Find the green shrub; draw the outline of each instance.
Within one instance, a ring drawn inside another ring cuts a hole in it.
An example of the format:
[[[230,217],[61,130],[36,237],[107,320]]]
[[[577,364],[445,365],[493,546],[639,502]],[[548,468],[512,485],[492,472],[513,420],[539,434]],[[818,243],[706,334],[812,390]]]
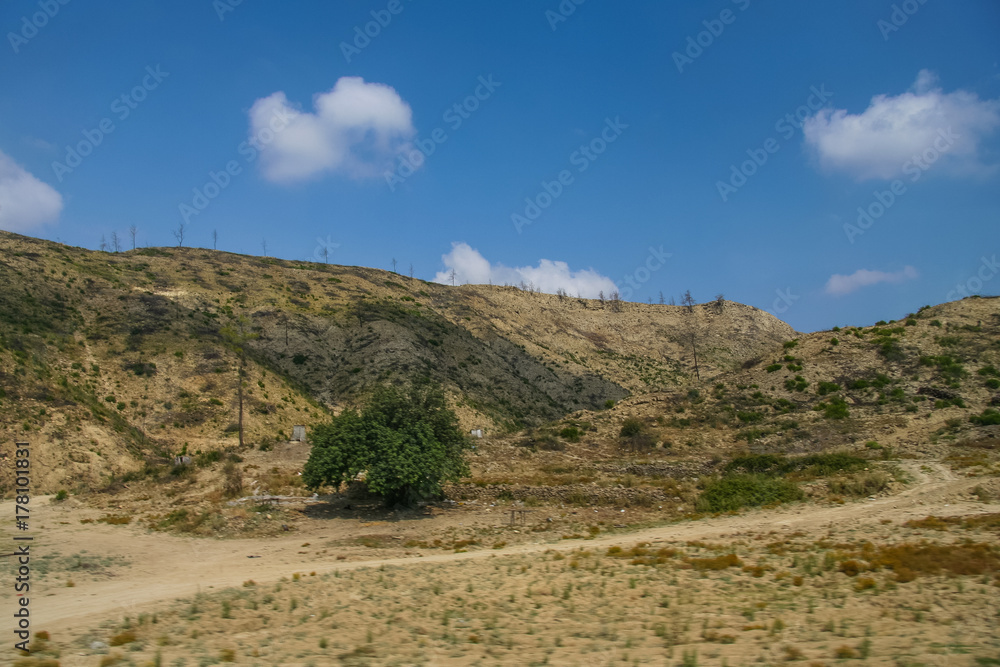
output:
[[[787,350],[793,348],[797,346],[798,340],[796,339],[792,339],[794,340],[786,341],[783,344],[783,348]]]
[[[768,366],[767,366],[765,370],[769,373],[772,373],[777,371],[781,369],[782,365],[779,363],[775,363]]]
[[[836,494],[861,497],[875,494],[889,488],[890,476],[881,471],[859,473],[847,478],[831,479],[829,483],[830,491]]]
[[[890,338],[882,341],[878,346],[878,352],[885,360],[892,362],[898,362],[904,360],[905,355],[900,345],[895,339]]]
[[[987,408],[979,415],[972,415],[969,420],[974,424],[983,426],[992,425],[1000,425],[1000,411],[992,408]]]
[[[787,379],[785,382],[785,390],[801,392],[807,390],[808,384],[803,377],[798,375],[793,379]]]
[[[574,443],[579,442],[581,435],[581,431],[574,426],[564,427],[560,432],[560,437],[570,442]]]
[[[744,423],[751,424],[758,423],[764,420],[764,414],[754,411],[738,411],[736,414],[739,420]]]
[[[643,421],[637,418],[632,417],[625,419],[620,431],[620,436],[623,438],[633,437],[641,434],[645,429],[645,425]]]
[[[828,419],[843,419],[849,416],[848,404],[841,397],[835,397],[831,402],[824,407],[824,417]]]
[[[799,472],[803,473],[807,476],[825,476],[838,472],[850,472],[862,469],[868,465],[868,460],[843,452],[833,452],[794,457],[771,454],[754,454],[738,456],[731,460],[724,468],[724,475],[733,474],[752,474],[776,476]]]
[[[697,502],[697,510],[704,512],[717,512],[734,511],[744,507],[750,507],[799,500],[803,498],[803,493],[796,484],[784,479],[758,475],[736,475],[709,482]]]
[[[817,384],[817,394],[822,396],[831,393],[841,390],[841,386],[833,382],[828,382],[822,381]]]

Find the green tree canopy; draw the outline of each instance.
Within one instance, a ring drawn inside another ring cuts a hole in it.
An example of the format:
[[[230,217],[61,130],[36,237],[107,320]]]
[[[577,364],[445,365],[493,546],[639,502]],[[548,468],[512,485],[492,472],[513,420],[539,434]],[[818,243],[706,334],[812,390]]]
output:
[[[311,435],[312,448],[303,472],[303,480],[310,489],[351,481],[359,472],[364,472],[368,491],[384,496],[387,504],[401,503],[408,505],[440,494],[443,481],[456,481],[470,472],[461,452],[468,447],[468,442],[460,430],[454,412],[447,408],[442,390],[426,387],[403,390],[393,387],[377,389],[362,411],[346,410],[329,424],[316,427]]]

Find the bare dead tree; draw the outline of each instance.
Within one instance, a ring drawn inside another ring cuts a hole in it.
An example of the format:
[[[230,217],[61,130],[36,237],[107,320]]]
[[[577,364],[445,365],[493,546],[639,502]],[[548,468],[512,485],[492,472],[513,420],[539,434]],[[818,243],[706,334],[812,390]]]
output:
[[[412,280],[414,276],[414,268],[412,263],[410,263],[409,270],[409,276]]]
[[[452,268],[450,272],[450,279],[453,286],[455,286],[456,282],[456,272],[454,268]]]
[[[693,355],[696,378],[700,381],[700,374],[697,353],[697,338],[698,336],[694,310],[695,302],[689,290],[687,290],[683,296],[681,305],[685,307],[686,321],[687,319],[686,329],[686,333],[693,350]]]
[[[328,264],[329,254],[329,247],[325,245],[322,248],[322,253],[324,260],[324,264]]]
[[[620,312],[621,308],[621,303],[620,294],[617,289],[611,293],[610,298],[610,302],[611,308],[613,312]]]
[[[724,295],[720,293],[721,294],[716,295],[715,299],[713,303],[716,312],[720,315],[723,311],[725,306],[725,302]]]
[[[128,226],[128,230],[131,240],[132,246],[132,250],[136,250],[137,225],[133,224]]]
[[[263,256],[265,257],[269,256],[267,254],[267,243],[266,239],[262,239],[261,245],[262,247]]]
[[[173,230],[173,234],[177,242],[177,247],[182,247],[183,245],[185,233],[185,226],[184,222],[180,222],[177,229]]]
[[[112,231],[111,236],[111,246],[114,253],[119,253],[121,249],[121,240],[116,231]]]
[[[602,305],[602,307],[605,302],[605,295],[602,289],[599,293],[598,298]]]
[[[217,245],[218,233],[216,229],[213,229],[212,235],[213,241],[213,250],[217,250]]]
[[[397,265],[397,261],[396,258],[392,258],[392,261],[391,259],[393,270],[392,268],[393,273],[397,273],[396,269]]]
[[[108,245],[104,235],[102,234],[99,246],[100,251],[106,252],[108,249]]]
[[[659,293],[659,301],[658,303],[663,306],[665,302],[663,293],[661,290]]]

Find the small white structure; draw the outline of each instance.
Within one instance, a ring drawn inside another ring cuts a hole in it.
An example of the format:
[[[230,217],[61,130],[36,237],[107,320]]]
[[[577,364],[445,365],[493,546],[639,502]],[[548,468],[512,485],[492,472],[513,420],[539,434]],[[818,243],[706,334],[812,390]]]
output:
[[[481,429],[473,429],[469,432],[471,436],[477,438],[482,438],[483,436],[483,430]]]
[[[174,466],[190,465],[192,462],[192,457],[184,455],[174,457]]]
[[[305,425],[294,425],[293,430],[292,441],[297,442],[304,442],[306,439]]]

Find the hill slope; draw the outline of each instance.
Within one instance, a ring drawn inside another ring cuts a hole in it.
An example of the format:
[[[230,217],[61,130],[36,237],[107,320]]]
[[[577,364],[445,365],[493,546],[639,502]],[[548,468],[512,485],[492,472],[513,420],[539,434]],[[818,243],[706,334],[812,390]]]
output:
[[[377,270],[252,257],[191,248],[149,248],[117,254],[89,251],[0,231],[0,402],[0,431],[5,439],[37,442],[40,491],[70,484],[87,485],[182,451],[213,450],[235,442],[238,357],[223,332],[238,331],[247,341],[245,428],[249,444],[263,445],[287,438],[293,424],[313,424],[355,401],[379,381],[429,380],[444,385],[465,426],[502,432],[557,419],[579,409],[595,409],[629,395],[688,384],[694,367],[691,341],[696,342],[702,379],[734,370],[776,349],[795,334],[788,325],[759,310],[730,302],[686,308],[566,298],[488,286],[448,287]]]

